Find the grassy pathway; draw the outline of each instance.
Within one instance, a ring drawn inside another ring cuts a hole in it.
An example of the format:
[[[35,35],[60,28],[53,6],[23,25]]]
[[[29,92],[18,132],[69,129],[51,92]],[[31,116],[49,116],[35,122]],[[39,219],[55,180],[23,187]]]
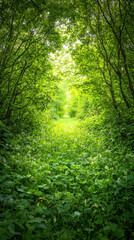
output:
[[[133,229],[133,196],[132,182],[134,181],[133,174],[133,154],[119,154],[119,149],[114,150],[105,148],[102,136],[94,134],[90,129],[80,125],[75,119],[64,118],[54,122],[52,127],[40,136],[31,136],[19,135],[14,141],[12,152],[3,157],[1,162],[2,168],[1,172],[2,176],[1,180],[2,188],[0,199],[2,208],[0,229],[1,235],[1,240],[6,240],[10,239],[17,240],[46,240],[73,240],[77,239],[82,240],[132,240],[134,236]]]
[[[57,121],[55,121],[55,129],[56,127],[55,131],[58,132],[57,130],[59,129],[60,131],[61,133],[61,131],[65,133],[71,134],[72,133],[76,133],[74,132],[78,131],[78,125],[79,125],[77,120],[73,118],[66,117],[62,117],[64,118],[61,118]]]

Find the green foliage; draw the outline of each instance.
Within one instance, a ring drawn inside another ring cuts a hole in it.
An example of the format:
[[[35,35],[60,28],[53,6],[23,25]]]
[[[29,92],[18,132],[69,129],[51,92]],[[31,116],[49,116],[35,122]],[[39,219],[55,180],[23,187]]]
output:
[[[134,27],[133,14],[134,6],[132,1],[102,1],[98,0],[84,1],[34,0],[28,1],[0,0],[0,24],[1,28],[0,35],[1,40],[0,45],[0,164],[1,184],[0,201],[1,205],[0,224],[1,240],[49,240],[82,240],[132,240],[134,236],[133,226],[134,212],[133,200],[134,196],[134,138],[133,116],[134,110],[133,57]]]
[[[11,130],[12,129],[7,126],[0,120],[0,155],[4,156],[6,154],[6,150],[7,152],[10,148],[9,141],[13,135]]]
[[[55,98],[55,102],[54,100],[53,105],[51,109],[51,115],[53,119],[58,119],[60,116],[60,118],[63,117],[64,113],[65,115],[65,109],[66,99],[65,90],[59,87],[57,87],[57,92]]]
[[[134,22],[132,19],[133,4],[119,1],[111,2],[113,1],[106,1],[88,1],[85,3],[78,0],[76,4],[79,10],[76,14],[77,21],[73,32],[70,37],[72,42],[72,37],[76,42],[76,35],[77,37],[77,43],[74,48],[72,45],[72,55],[81,75],[86,76],[81,83],[81,87],[85,92],[92,97],[92,106],[100,107],[101,109],[106,108],[112,110],[114,108],[118,115],[123,117],[125,111],[131,120],[132,115],[129,112],[134,110],[134,92],[133,77],[132,56],[134,52],[133,45],[133,26]],[[80,82],[75,84],[79,87]],[[78,34],[75,34],[76,30]]]
[[[50,52],[53,52],[61,46],[60,41],[60,36],[55,27],[55,23],[60,16],[60,12],[58,8],[58,4],[49,1],[45,3],[41,0],[36,3],[33,1],[28,2],[26,1],[9,1],[0,1],[0,13],[1,17],[0,22],[1,27],[0,38],[1,36],[0,55],[1,60],[0,63],[0,119],[6,121],[8,125],[11,125],[15,122],[22,124],[22,123],[31,126],[32,118],[35,125],[34,119],[38,112],[48,109],[48,105],[52,102],[52,96],[54,95],[55,79],[50,70],[51,70],[50,64],[48,64],[48,56]],[[58,15],[56,14],[58,10]]]
[[[62,240],[67,239],[92,239],[108,239],[113,240],[124,239],[133,239],[133,218],[134,214],[133,201],[134,194],[133,190],[134,174],[133,176],[134,165],[133,161],[134,155],[131,149],[126,143],[120,142],[121,137],[116,134],[113,141],[112,128],[105,126],[96,119],[91,117],[85,119],[83,122],[74,120],[68,118],[53,122],[51,127],[50,124],[41,135],[27,135],[23,132],[10,140],[10,145],[11,151],[6,151],[5,155],[1,156],[1,192],[0,199],[2,208],[0,227],[2,240],[15,239],[58,239]],[[109,135],[105,132],[109,130]]]
[[[71,118],[73,118],[77,116],[78,116],[80,101],[80,93],[76,88],[72,87],[71,87],[69,91],[69,95],[67,103],[67,112]]]

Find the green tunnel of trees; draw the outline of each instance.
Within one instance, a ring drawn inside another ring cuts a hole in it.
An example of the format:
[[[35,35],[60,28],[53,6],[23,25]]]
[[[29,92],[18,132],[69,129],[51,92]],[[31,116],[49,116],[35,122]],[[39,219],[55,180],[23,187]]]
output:
[[[133,167],[134,133],[134,2],[129,0],[10,0],[0,0],[0,139],[0,149],[2,184],[7,181],[7,187],[3,187],[1,201],[3,210],[1,215],[6,219],[0,227],[2,234],[2,240],[12,239],[17,240],[43,239],[62,240],[68,239],[99,240],[132,240],[134,236],[132,216],[133,211],[132,200],[132,184],[134,180],[132,176]],[[81,124],[82,138],[78,132],[75,136],[78,140],[76,145],[71,136],[67,135],[61,137],[52,131],[52,123],[67,114]],[[53,206],[52,194],[55,190],[53,180],[46,180],[41,189],[37,186],[36,182],[41,186],[40,168],[44,169],[42,165],[46,166],[44,175],[50,175],[51,170],[59,179],[63,176],[63,183],[61,179],[58,190],[59,205]],[[88,200],[86,185],[91,184],[92,199],[96,196],[104,198],[106,193],[107,212],[103,220],[101,216],[101,203],[96,202],[93,208],[98,209],[92,212],[92,207],[82,210],[86,208]],[[119,223],[114,218],[108,224],[108,215],[112,209],[116,216],[121,215],[121,209],[125,208],[126,200],[130,203],[126,213],[122,213]],[[96,163],[95,168],[89,167],[92,174],[88,181],[86,160],[89,152]],[[120,185],[120,178],[126,173],[124,168],[128,168],[128,180],[124,177],[125,187],[114,189],[114,179]],[[35,199],[38,210],[26,210],[25,216],[13,215],[15,203],[18,214],[26,208],[33,209]],[[111,189],[122,197],[123,204],[120,200],[114,202],[107,194],[113,194]],[[41,205],[45,198],[42,192],[43,187],[49,196],[47,210]],[[71,179],[75,178],[76,186],[67,183],[63,184],[64,181],[73,181],[64,179],[64,174],[58,174],[61,170]],[[18,195],[17,191],[22,194],[21,205],[15,199]],[[83,172],[76,162],[77,156],[82,165]],[[67,222],[65,215],[73,209]],[[104,174],[109,179],[104,185],[103,178]],[[64,194],[67,202],[60,205]],[[117,172],[112,174],[110,168],[116,168]],[[52,158],[59,162],[59,166],[52,162]],[[41,216],[45,210],[47,221]],[[48,164],[42,163],[43,155]],[[30,150],[33,157],[28,160]],[[68,157],[72,160],[71,166],[68,162]],[[88,141],[91,135],[95,140]],[[38,174],[35,170],[38,161]],[[13,219],[21,218],[20,223]],[[94,180],[98,171],[98,180]],[[40,136],[45,133],[45,140]],[[81,206],[80,199],[85,202]],[[85,219],[83,211],[87,211]],[[29,215],[32,217],[25,223]],[[11,188],[14,193],[6,190]],[[40,196],[40,203],[36,201]],[[68,229],[73,221],[72,228]],[[92,221],[88,219],[91,214]],[[46,229],[43,224],[48,224]],[[105,184],[105,190],[101,192]],[[121,207],[117,207],[118,201]],[[12,177],[17,180],[12,181]],[[49,184],[51,190],[49,194]],[[100,188],[96,190],[98,184]],[[65,185],[68,190],[64,190]],[[78,210],[75,205],[79,206]]]
[[[1,42],[0,53],[1,57],[0,64],[0,104],[1,108],[0,113],[1,120],[7,123],[14,121],[19,122],[29,122],[33,120],[36,111],[43,111],[48,108],[50,102],[53,101],[53,97],[58,79],[52,74],[51,69],[48,59],[50,53],[54,52],[61,47],[63,43],[68,44],[71,53],[80,74],[87,77],[81,82],[75,81],[76,88],[80,88],[93,98],[93,104],[102,108],[107,108],[111,111],[116,112],[120,117],[124,116],[128,117],[133,115],[134,91],[134,85],[133,80],[134,76],[133,61],[134,28],[133,3],[130,1],[50,1],[1,1],[0,6],[1,15],[0,19],[1,23],[1,29],[0,34]],[[66,35],[62,37],[58,28],[61,24],[66,26]],[[76,42],[75,49],[72,45]]]

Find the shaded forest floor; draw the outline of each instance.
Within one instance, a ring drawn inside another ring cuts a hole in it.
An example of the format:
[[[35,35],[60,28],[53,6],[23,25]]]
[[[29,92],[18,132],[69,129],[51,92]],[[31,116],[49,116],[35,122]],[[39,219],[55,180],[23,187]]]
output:
[[[27,135],[23,132],[8,141],[6,154],[1,154],[1,184],[2,188],[0,198],[2,208],[0,228],[1,236],[1,240],[15,239],[32,240],[38,239],[65,240],[114,240],[118,239],[125,240],[134,239],[133,224],[134,209],[133,202],[134,194],[133,189],[134,177],[133,173],[134,165],[133,161],[134,155],[124,144],[119,141],[113,144],[103,134],[99,129],[95,129],[91,126],[87,127],[86,123],[81,124],[81,122],[74,119],[64,118],[53,122],[51,126],[44,129],[40,135]]]

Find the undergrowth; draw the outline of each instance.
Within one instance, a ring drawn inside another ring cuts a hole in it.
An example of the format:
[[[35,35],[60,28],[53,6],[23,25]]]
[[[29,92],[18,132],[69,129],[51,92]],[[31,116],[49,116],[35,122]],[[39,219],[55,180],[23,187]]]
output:
[[[86,122],[78,123],[73,122],[69,123],[62,121],[55,121],[53,126],[42,131],[41,135],[33,134],[29,135],[23,132],[14,136],[8,136],[8,141],[4,144],[4,148],[1,152],[1,193],[0,197],[1,207],[1,217],[0,228],[1,240],[33,240],[37,239],[66,240],[73,240],[77,239],[82,240],[130,240],[134,239],[133,222],[134,212],[133,201],[134,195],[133,191],[134,175],[133,176],[134,165],[133,161],[134,155],[131,148],[124,144],[119,136],[114,137],[96,123],[93,128],[92,123],[89,128],[89,118],[87,125]],[[7,129],[5,134],[9,134]]]

